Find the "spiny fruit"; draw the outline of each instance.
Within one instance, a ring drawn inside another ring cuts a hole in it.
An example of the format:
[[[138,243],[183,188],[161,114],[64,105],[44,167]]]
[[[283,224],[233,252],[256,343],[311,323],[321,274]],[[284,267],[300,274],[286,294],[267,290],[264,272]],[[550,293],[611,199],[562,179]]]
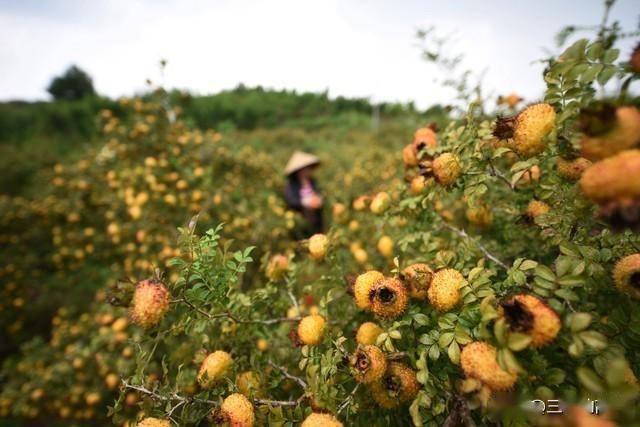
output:
[[[390,258],[393,254],[393,248],[394,244],[392,239],[391,238],[391,237],[385,235],[380,238],[377,244],[377,248],[381,255],[382,255],[386,258]]]
[[[495,391],[500,391],[509,389],[514,386],[517,380],[517,374],[505,371],[501,368],[497,361],[497,352],[495,348],[488,343],[479,341],[469,344],[463,348],[460,358],[461,366],[466,376],[470,378],[475,378]]]
[[[201,386],[206,389],[211,387],[227,375],[233,361],[229,353],[219,350],[208,355],[203,361],[199,370],[197,379]]]
[[[433,161],[432,166],[433,174],[439,184],[446,186],[453,184],[461,174],[462,169],[458,157],[451,153],[444,153],[440,155]]]
[[[487,227],[492,223],[493,217],[492,211],[488,205],[482,203],[475,206],[468,207],[465,214],[468,221],[472,224],[478,227],[482,228]]]
[[[416,195],[416,196],[422,194],[427,187],[427,182],[428,184],[427,178],[421,175],[419,175],[413,178],[412,179],[410,185],[410,190],[411,194]]]
[[[417,130],[414,134],[413,145],[418,153],[425,147],[434,148],[437,146],[437,135],[433,129],[429,127],[425,127]]]
[[[162,283],[152,279],[142,281],[137,284],[134,292],[130,314],[134,322],[146,329],[156,325],[160,322],[168,310],[170,296],[168,291]]]
[[[372,322],[366,322],[361,324],[357,331],[356,336],[356,342],[361,345],[372,345],[376,343],[377,338],[384,330],[376,324]]]
[[[384,374],[387,368],[387,362],[384,353],[377,347],[373,345],[368,345],[356,350],[350,361],[352,372],[356,381],[367,384],[379,380]]]
[[[403,284],[398,279],[392,278],[386,278],[376,282],[371,289],[369,296],[371,303],[371,311],[377,316],[387,319],[392,319],[397,317],[403,313],[406,309],[408,301],[408,294]]]
[[[218,424],[228,423],[230,427],[252,427],[255,421],[254,410],[250,401],[243,395],[238,393],[234,393],[226,397],[220,407],[219,411],[215,411],[214,422]]]
[[[381,407],[389,409],[396,407],[403,403],[406,403],[414,399],[418,392],[419,386],[415,372],[407,366],[398,362],[390,362],[388,366],[387,370],[381,380],[373,383],[370,386],[373,398]]]
[[[546,214],[550,211],[550,207],[544,202],[536,200],[531,200],[528,205],[525,213],[530,219],[534,219],[539,216]]]
[[[326,254],[329,243],[328,237],[323,234],[315,234],[310,237],[308,243],[308,247],[311,258],[315,260],[319,260],[323,259]]]
[[[169,420],[165,420],[151,417],[147,417],[142,420],[138,423],[137,424],[138,427],[171,427],[171,424]]]
[[[585,171],[581,178],[580,183],[582,190],[586,196],[597,203],[601,203],[609,201],[617,201],[626,198],[632,199],[640,197],[640,150],[628,150],[595,163]]]
[[[513,297],[501,304],[505,318],[512,331],[525,333],[531,337],[531,346],[534,348],[539,348],[553,341],[557,335],[561,327],[561,322],[560,318],[556,312],[542,301],[536,297],[529,295],[521,294]]]
[[[445,312],[455,307],[460,301],[460,289],[466,282],[462,274],[454,269],[447,268],[437,271],[434,275],[428,290],[428,296],[430,304],[440,312]]]
[[[391,198],[387,192],[378,192],[374,197],[371,202],[370,207],[371,212],[375,214],[381,214],[386,211],[389,207],[391,202]]]
[[[354,299],[356,304],[360,309],[369,310],[371,306],[370,294],[375,283],[384,279],[384,275],[378,271],[372,270],[359,275],[354,284]]]
[[[310,315],[303,318],[300,322],[297,329],[298,337],[303,344],[310,345],[317,345],[322,341],[326,323],[324,318],[319,315]]]
[[[419,161],[415,145],[411,144],[405,146],[402,151],[403,161],[406,167],[413,167],[417,166]]]
[[[516,152],[525,157],[530,157],[538,154],[545,150],[546,144],[545,137],[552,132],[555,126],[556,113],[551,105],[544,103],[532,105],[524,109],[516,118],[513,136],[513,145]]]
[[[636,146],[640,141],[640,111],[636,108],[632,106],[618,107],[615,111],[615,123],[612,128],[603,134],[592,136],[586,136],[582,139],[581,144],[582,155],[589,160],[600,160]]]
[[[269,280],[276,281],[282,280],[282,279],[287,271],[289,262],[288,258],[284,255],[280,254],[276,254],[270,259],[268,264],[266,268],[266,275]]]
[[[301,425],[301,427],[343,427],[343,424],[337,419],[333,415],[325,413],[312,413],[305,419]]]
[[[586,169],[590,167],[592,163],[587,159],[583,157],[579,157],[572,159],[566,159],[562,157],[558,157],[556,161],[556,165],[559,175],[569,180],[574,181],[578,180],[582,175]]]
[[[637,299],[640,299],[640,253],[636,253],[624,257],[617,262],[613,270],[613,278],[615,286],[621,291]]]
[[[430,287],[433,276],[433,272],[427,264],[421,263],[415,263],[405,268],[402,272],[400,277],[407,286],[410,297],[420,300],[426,300],[429,287]]]

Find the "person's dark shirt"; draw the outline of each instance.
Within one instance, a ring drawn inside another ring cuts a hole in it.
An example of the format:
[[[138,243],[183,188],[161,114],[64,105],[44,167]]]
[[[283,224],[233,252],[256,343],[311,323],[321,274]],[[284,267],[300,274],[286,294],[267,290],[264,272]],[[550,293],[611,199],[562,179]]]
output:
[[[322,208],[318,209],[308,209],[303,206],[301,201],[300,192],[302,184],[296,177],[290,177],[284,189],[284,196],[287,206],[293,210],[302,213],[307,221],[306,234],[312,235],[312,234],[323,232],[323,227]],[[319,189],[314,179],[310,179],[310,183],[315,193],[320,194]]]

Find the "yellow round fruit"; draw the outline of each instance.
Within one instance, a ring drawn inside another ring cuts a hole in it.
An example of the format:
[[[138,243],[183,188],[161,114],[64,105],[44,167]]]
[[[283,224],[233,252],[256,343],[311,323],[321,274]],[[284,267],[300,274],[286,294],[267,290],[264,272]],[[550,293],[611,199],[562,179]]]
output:
[[[406,310],[409,298],[407,290],[400,280],[393,278],[385,278],[374,283],[370,293],[371,311],[377,316],[386,319],[392,319],[398,317]]]
[[[269,346],[267,340],[263,338],[261,338],[257,340],[257,344],[256,345],[259,351],[263,352],[267,350]]]
[[[550,210],[550,207],[544,202],[536,200],[531,200],[526,209],[526,214],[529,218],[534,219],[539,216],[547,214]]]
[[[434,160],[432,164],[432,169],[434,177],[439,184],[446,186],[453,184],[461,174],[462,170],[458,157],[451,153],[443,153]]]
[[[403,161],[406,167],[413,167],[418,165],[418,158],[415,145],[409,144],[403,148],[402,153]]]
[[[424,127],[417,130],[414,134],[413,145],[415,147],[416,153],[426,147],[433,148],[437,147],[437,135],[433,129],[429,127]]]
[[[389,207],[391,203],[391,198],[387,192],[378,192],[374,197],[371,202],[370,207],[371,212],[377,215],[384,213]]]
[[[377,248],[381,255],[387,258],[393,257],[393,251],[394,243],[391,237],[385,235],[380,238],[377,244]]]
[[[533,296],[524,294],[520,294],[513,297],[501,304],[504,315],[511,330],[515,332],[525,333],[531,337],[531,347],[538,348],[543,346],[554,340],[561,328],[561,320],[556,312],[541,300]]]
[[[308,245],[309,252],[312,259],[317,260],[322,260],[326,254],[328,248],[329,242],[328,237],[323,234],[315,234],[309,238]]]
[[[449,311],[457,305],[460,301],[460,289],[466,282],[462,274],[454,269],[446,268],[436,272],[433,277],[431,284],[428,290],[428,298],[431,305],[437,310],[441,312]]]
[[[366,251],[362,248],[357,248],[353,253],[353,255],[356,261],[360,264],[365,264],[368,260],[368,255]]]
[[[373,345],[368,345],[361,348],[359,348],[351,358],[350,362],[353,375],[356,381],[367,384],[381,379],[387,368],[387,362],[384,353],[377,347]]]
[[[427,264],[421,263],[416,263],[407,267],[402,271],[401,278],[407,287],[410,297],[419,300],[426,300],[429,287],[433,278],[433,272]]]
[[[272,281],[278,281],[282,280],[288,269],[289,261],[287,256],[280,254],[276,254],[270,259],[266,269],[265,273],[268,279]]]
[[[301,427],[343,427],[343,424],[337,419],[333,415],[325,413],[312,413],[302,422]]]
[[[117,387],[120,382],[120,379],[118,375],[113,373],[109,373],[105,378],[105,384],[109,390],[113,390]]]
[[[585,136],[581,142],[582,155],[589,160],[600,160],[626,150],[636,147],[640,142],[640,112],[636,107],[630,106],[623,106],[616,109],[615,116],[615,124],[611,130],[602,135],[594,136]]]
[[[158,324],[169,309],[169,293],[165,286],[160,282],[153,280],[145,280],[137,283],[132,300],[132,306],[130,309],[130,314],[134,322],[146,329],[150,328]]]
[[[422,194],[425,190],[427,186],[427,178],[421,175],[415,177],[411,180],[410,187],[410,191],[412,195],[417,195],[415,196]]]
[[[377,337],[384,331],[378,325],[372,322],[366,322],[361,324],[357,331],[356,336],[356,342],[361,345],[372,345],[376,343]]]
[[[554,130],[555,126],[556,113],[552,106],[544,103],[532,105],[526,108],[517,116],[513,136],[513,143],[515,151],[519,154],[525,157],[530,157],[538,154],[544,151],[547,145],[545,138],[548,135]]]
[[[300,322],[297,330],[298,336],[301,342],[307,345],[317,345],[322,341],[325,330],[326,321],[321,315],[310,315],[303,318]]]
[[[494,391],[500,391],[509,389],[513,387],[517,380],[517,374],[505,371],[501,368],[497,361],[497,352],[495,348],[486,342],[473,342],[463,348],[460,357],[461,366],[464,372],[467,377],[477,379]]]
[[[384,275],[378,271],[372,270],[357,276],[354,286],[354,299],[358,308],[365,310],[369,310],[371,306],[371,292],[375,283],[384,279]]]
[[[255,420],[253,405],[244,395],[238,393],[234,393],[226,397],[220,407],[220,413],[225,422],[226,422],[232,427],[253,427]],[[213,418],[217,418],[215,414]]]
[[[202,388],[210,388],[226,376],[231,366],[233,361],[229,353],[222,351],[215,351],[207,356],[202,363],[197,376],[198,381]]]
[[[136,425],[139,427],[171,427],[171,424],[169,420],[165,420],[151,417],[146,417],[148,418],[145,418]]]
[[[625,198],[632,199],[640,197],[640,150],[628,150],[595,163],[583,173],[580,182],[582,190],[587,197],[598,203],[603,203],[609,201],[618,201]]]
[[[619,260],[616,264],[613,270],[613,277],[614,283],[617,289],[636,299],[640,299],[640,253],[634,253],[636,254],[629,255]]]
[[[593,163],[587,159],[583,157],[579,157],[572,159],[566,159],[561,157],[557,157],[556,161],[556,165],[559,175],[569,180],[574,181],[579,180],[582,175]]]
[[[395,362],[390,362],[388,366],[387,370],[381,380],[370,384],[370,391],[375,401],[383,408],[390,409],[413,400],[418,393],[419,387],[415,372],[407,366],[401,363]]]

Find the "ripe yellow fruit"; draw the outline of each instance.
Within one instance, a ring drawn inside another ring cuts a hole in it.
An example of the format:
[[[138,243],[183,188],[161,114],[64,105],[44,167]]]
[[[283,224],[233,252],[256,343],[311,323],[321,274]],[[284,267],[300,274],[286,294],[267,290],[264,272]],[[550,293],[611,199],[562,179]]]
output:
[[[317,260],[322,260],[326,254],[328,248],[329,242],[328,237],[323,234],[315,234],[309,238],[308,245],[309,252],[312,259]]]
[[[366,251],[362,248],[356,248],[353,253],[353,255],[356,261],[360,264],[365,264],[368,260],[368,255]]]
[[[460,289],[466,282],[462,274],[454,269],[446,268],[436,272],[433,277],[431,284],[428,290],[428,298],[431,305],[438,311],[443,312],[450,310],[456,306],[460,301]]]
[[[569,180],[573,181],[577,181],[587,169],[591,166],[592,162],[583,157],[579,157],[572,159],[566,159],[559,156],[556,161],[556,165],[559,175]]]
[[[105,384],[109,390],[113,390],[117,387],[120,382],[120,379],[118,375],[113,373],[109,373],[105,378]]]
[[[433,129],[429,127],[425,127],[417,130],[414,134],[413,144],[417,152],[426,147],[433,148],[437,147],[437,135]]]
[[[526,108],[518,115],[516,119],[513,137],[514,150],[524,157],[530,157],[538,154],[545,150],[547,144],[544,138],[553,131],[555,126],[556,113],[551,105],[543,103],[532,105]]]
[[[231,366],[233,361],[229,353],[222,351],[215,351],[207,356],[202,363],[197,376],[198,381],[202,388],[210,388],[226,376]]]
[[[141,421],[136,425],[139,427],[171,427],[171,424],[169,420],[165,420],[151,417],[147,417]]]
[[[112,330],[115,332],[120,332],[124,331],[127,327],[128,325],[128,321],[126,317],[122,317],[117,319],[116,319],[111,326]]]
[[[421,263],[417,263],[409,266],[404,269],[401,274],[401,278],[407,287],[410,297],[420,300],[426,300],[429,287],[433,278],[433,272],[427,264]]]
[[[268,279],[272,281],[277,281],[282,280],[284,276],[288,269],[289,262],[288,258],[284,255],[280,254],[276,254],[270,259],[266,269],[265,273]]]
[[[419,195],[423,193],[427,187],[427,178],[421,175],[415,177],[411,180],[410,189],[411,194],[415,195]]]
[[[432,171],[435,178],[438,183],[445,186],[453,184],[461,174],[462,170],[460,162],[457,156],[451,153],[443,153],[434,160],[432,164]]]
[[[380,238],[377,244],[377,248],[381,255],[387,258],[393,257],[393,251],[394,243],[391,237],[385,235]]]
[[[85,402],[88,406],[92,406],[97,404],[97,403],[101,401],[101,397],[100,393],[96,392],[90,392],[85,395]]]
[[[418,158],[415,145],[409,144],[403,148],[402,153],[403,161],[406,167],[412,167],[417,166],[419,161]]]
[[[356,305],[361,309],[365,310],[369,310],[371,306],[371,292],[375,283],[384,279],[384,275],[378,271],[372,270],[359,275],[356,279],[354,286],[354,297]]]
[[[261,386],[262,386],[260,378],[255,372],[251,371],[247,371],[237,375],[235,383],[237,388],[240,393],[248,397],[254,395],[258,396],[261,392]]]
[[[636,254],[629,255],[619,260],[616,264],[613,270],[613,278],[616,288],[634,298],[640,299],[640,253],[634,253]]]
[[[589,160],[600,160],[618,153],[636,147],[640,142],[640,112],[636,107],[628,106],[623,106],[616,109],[615,116],[615,124],[611,130],[602,135],[594,136],[585,136],[581,142],[582,155]]]
[[[406,309],[409,297],[406,289],[402,282],[394,278],[385,278],[374,283],[370,293],[371,310],[376,316],[387,319],[392,319],[401,315]]]
[[[165,286],[160,282],[153,280],[145,280],[137,283],[134,293],[130,310],[130,315],[134,322],[146,329],[156,325],[162,320],[169,308],[169,293]]]
[[[371,384],[370,387],[374,400],[382,407],[388,409],[396,407],[404,403],[412,401],[418,393],[419,387],[415,372],[407,366],[401,363],[395,362],[388,363],[388,368],[381,380]]]
[[[526,214],[529,218],[534,219],[539,216],[546,214],[550,211],[550,206],[545,203],[541,201],[535,200],[531,200],[526,209]]]
[[[253,427],[255,420],[253,405],[243,394],[235,393],[226,397],[220,407],[219,415],[214,415],[214,420],[218,421],[219,420],[226,422],[232,427]]]
[[[497,352],[495,348],[486,342],[473,342],[463,348],[460,357],[461,366],[464,372],[467,377],[477,379],[494,391],[500,391],[509,389],[514,386],[517,380],[517,374],[505,371],[501,368],[497,361]]]
[[[478,227],[483,228],[487,227],[491,224],[493,219],[493,215],[491,209],[488,205],[484,204],[480,204],[472,207],[468,207],[465,214],[468,221],[472,224]]]
[[[372,322],[366,322],[361,324],[357,331],[356,336],[356,342],[361,345],[372,345],[376,343],[377,338],[384,330],[376,324]]]
[[[640,150],[628,150],[595,163],[584,172],[580,181],[581,188],[585,195],[592,200],[598,203],[603,203],[609,201],[618,201],[625,198],[634,199],[640,196]]]
[[[561,320],[557,313],[540,299],[530,295],[520,294],[502,303],[503,312],[509,326],[512,331],[524,333],[531,337],[531,347],[538,348],[543,346],[554,340],[561,328]]]
[[[387,362],[384,353],[377,347],[373,345],[368,345],[358,349],[352,357],[350,361],[353,375],[356,381],[367,384],[379,380],[384,374],[387,368]]]
[[[370,207],[371,212],[377,215],[382,213],[386,211],[389,207],[391,202],[391,198],[387,192],[378,192],[374,197],[371,202]]]
[[[257,340],[257,347],[259,351],[263,352],[267,350],[269,346],[268,347],[268,342],[266,339],[262,338],[261,338]]]
[[[322,341],[325,330],[326,321],[321,315],[310,315],[304,317],[300,322],[297,330],[298,336],[301,342],[307,345],[317,345]]]
[[[346,219],[346,207],[344,204],[340,203],[335,203],[332,207],[332,213],[333,217],[336,222],[341,223]]]
[[[342,423],[332,415],[325,413],[312,413],[305,419],[301,425],[301,427],[343,427]]]
[[[354,210],[359,211],[366,209],[370,201],[370,197],[368,196],[359,196],[353,201],[352,205]]]

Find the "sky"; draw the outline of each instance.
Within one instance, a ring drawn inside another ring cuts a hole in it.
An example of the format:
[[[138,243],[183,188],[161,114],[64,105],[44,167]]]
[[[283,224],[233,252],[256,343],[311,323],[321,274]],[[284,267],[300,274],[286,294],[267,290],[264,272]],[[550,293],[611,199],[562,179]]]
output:
[[[412,101],[423,108],[436,103],[448,103],[452,98],[452,91],[441,86],[442,72],[422,59],[415,35],[417,29],[435,26],[439,34],[454,34],[452,52],[465,54],[464,66],[478,74],[485,71],[483,83],[487,91],[495,95],[516,92],[529,101],[539,100],[544,90],[541,74],[543,66],[535,61],[545,56],[545,48],[558,53],[553,40],[558,30],[567,24],[592,25],[600,23],[603,7],[601,0],[421,0],[95,0],[0,0],[0,100],[19,99],[48,99],[46,88],[52,77],[63,72],[70,64],[77,64],[91,75],[99,94],[115,97],[144,91],[146,78],[160,81],[159,59],[169,60],[163,79],[165,87],[185,89],[201,95],[232,88],[240,84],[315,92],[328,90],[330,96],[367,97],[375,101]],[[640,0],[618,0],[610,16],[628,30],[637,29],[640,12]],[[637,39],[621,43],[622,57],[629,55]]]

